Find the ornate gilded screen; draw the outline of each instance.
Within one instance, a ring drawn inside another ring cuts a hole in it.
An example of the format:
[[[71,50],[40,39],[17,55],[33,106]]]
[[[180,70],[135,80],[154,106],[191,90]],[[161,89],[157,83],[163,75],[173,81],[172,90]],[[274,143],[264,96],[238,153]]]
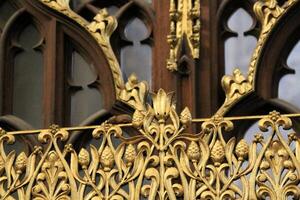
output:
[[[70,8],[69,2],[65,0],[24,0],[15,2],[16,11],[1,31],[2,42],[1,53],[2,77],[9,76],[1,82],[4,89],[1,100],[3,113],[26,118],[28,111],[18,110],[19,106],[12,103],[16,98],[22,82],[17,78],[17,72],[25,75],[29,71],[22,73],[17,67],[22,60],[9,60],[25,53],[45,64],[45,72],[33,69],[46,83],[55,82],[53,86],[36,87],[36,83],[32,82],[33,95],[24,97],[24,102],[32,99],[34,103],[30,110],[36,116],[27,120],[38,127],[54,119],[69,126],[61,127],[55,124],[46,129],[20,130],[15,129],[30,129],[29,125],[20,119],[9,116],[0,120],[2,125],[0,143],[0,199],[51,199],[114,200],[128,199],[132,200],[145,199],[182,199],[186,200],[203,199],[272,199],[300,199],[300,161],[299,114],[281,113],[271,110],[265,115],[227,116],[233,109],[246,109],[247,103],[261,94],[265,97],[259,79],[265,73],[261,65],[272,61],[266,59],[270,46],[275,43],[276,36],[282,29],[282,23],[298,16],[300,5],[298,0],[275,1],[277,0],[255,1],[253,11],[260,25],[257,44],[252,56],[246,77],[239,69],[235,69],[232,75],[225,75],[220,83],[225,93],[224,102],[213,116],[208,118],[193,117],[193,109],[177,105],[174,93],[160,89],[150,93],[147,81],[138,81],[136,74],[128,75],[126,82],[119,63],[121,54],[109,38],[114,37],[116,41],[124,41],[124,37],[113,35],[118,26],[124,26],[118,20],[119,15],[112,16],[107,9],[100,9],[92,18],[88,15],[84,18]],[[195,59],[201,59],[199,46],[201,41],[199,16],[201,1],[183,0],[174,1],[170,0],[170,34],[165,36],[171,46],[169,58],[164,64],[173,71],[179,71],[182,63],[178,57],[184,49]],[[101,99],[101,104],[86,103],[92,105],[114,110],[110,113],[98,112],[79,127],[71,125],[86,116],[79,115],[84,111],[75,109],[84,106],[78,98],[72,105],[74,95],[80,93],[87,99],[94,97]],[[58,48],[48,48],[47,43],[55,40],[57,44],[63,43],[62,50],[69,50],[71,59],[65,59],[58,54],[65,52]],[[38,101],[34,96],[42,90],[44,99],[58,97],[58,105]],[[240,124],[246,120],[255,127],[243,133]],[[44,62],[49,56],[66,68],[57,67],[50,61]],[[28,41],[22,38],[22,34],[34,35],[36,40]],[[46,27],[54,27],[58,30],[55,35],[49,34]],[[86,9],[95,12],[95,4],[86,4]],[[41,107],[48,111],[40,115],[36,114]],[[134,1],[128,1],[127,8],[132,4],[142,6]],[[46,24],[42,25],[36,16],[40,16]],[[93,93],[94,90],[100,91],[101,95]],[[85,50],[85,45],[94,51]],[[82,117],[77,119],[73,115]]]

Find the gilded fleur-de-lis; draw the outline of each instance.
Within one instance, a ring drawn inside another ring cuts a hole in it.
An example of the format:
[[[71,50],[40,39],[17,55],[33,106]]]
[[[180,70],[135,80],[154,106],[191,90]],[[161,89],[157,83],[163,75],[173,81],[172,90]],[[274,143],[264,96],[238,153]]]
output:
[[[173,93],[167,93],[162,89],[158,89],[160,90],[156,93],[158,94],[152,94],[153,106],[156,118],[160,121],[162,122],[162,121],[166,120],[169,115],[169,114],[172,104],[173,97]]]
[[[50,127],[50,133],[54,135],[55,134],[59,131],[59,126],[57,124],[54,124],[50,125],[49,129]]]
[[[276,122],[280,117],[280,113],[274,110],[275,111],[273,111],[269,113],[270,119],[274,122]]]

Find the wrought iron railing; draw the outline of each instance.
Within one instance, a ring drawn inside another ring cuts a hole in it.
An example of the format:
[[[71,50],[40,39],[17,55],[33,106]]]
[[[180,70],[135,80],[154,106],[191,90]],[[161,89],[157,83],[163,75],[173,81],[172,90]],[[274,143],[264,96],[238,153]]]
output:
[[[130,124],[111,124],[105,123],[99,126],[60,128],[56,126],[43,130],[7,132],[3,130],[0,140],[0,193],[1,199],[148,199],[284,199],[293,198],[298,200],[300,192],[299,182],[300,178],[300,141],[292,127],[292,120],[288,117],[299,117],[299,114],[287,115],[280,115],[276,110],[265,116],[257,116],[230,118],[215,117],[210,119],[193,119],[188,109],[184,109],[180,114],[176,113],[172,95],[160,90],[152,97],[153,105],[148,105],[145,111],[136,110]],[[238,141],[235,137],[225,140],[223,136],[234,127],[232,120],[255,119],[259,119],[258,123],[261,133],[255,133],[251,142],[242,139]],[[71,144],[64,144],[74,130],[91,129],[92,141],[90,146],[76,151]],[[17,153],[13,150],[8,150],[7,146],[14,145],[15,140],[31,133],[36,137],[39,144],[30,151]],[[193,122],[201,122],[201,132],[197,134],[188,132],[187,127]],[[129,127],[135,129],[139,134],[127,136],[123,130]]]

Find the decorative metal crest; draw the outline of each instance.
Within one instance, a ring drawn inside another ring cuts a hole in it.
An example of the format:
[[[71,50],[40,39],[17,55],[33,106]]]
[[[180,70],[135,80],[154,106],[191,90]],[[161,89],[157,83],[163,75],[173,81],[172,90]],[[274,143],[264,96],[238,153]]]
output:
[[[71,145],[65,143],[72,131],[67,128],[60,128],[53,126],[48,130],[35,131],[37,139],[40,144],[28,153],[22,152],[18,153],[7,146],[14,145],[17,138],[25,134],[30,134],[30,131],[2,133],[0,140],[0,199],[37,199],[41,200],[60,199],[81,199],[90,200],[105,199],[109,200],[114,199],[183,199],[187,200],[198,199],[286,199],[290,197],[298,200],[300,193],[300,140],[291,128],[293,122],[288,118],[274,111],[260,120],[259,125],[261,132],[255,135],[251,143],[247,143],[244,139],[238,141],[233,137],[228,141],[223,138],[225,132],[233,130],[233,123],[223,118],[212,118],[202,123],[202,131],[197,134],[187,132],[187,128],[192,121],[191,115],[187,107],[180,114],[176,113],[172,94],[160,89],[157,93],[152,95],[153,106],[148,104],[143,112],[136,110],[133,116],[132,124],[104,124],[91,130],[92,144],[77,151]],[[130,126],[139,133],[134,136],[128,136],[123,129]]]
[[[122,101],[127,103],[136,109],[142,111],[142,110],[146,110],[145,104],[146,100],[146,97],[149,91],[147,82],[144,81],[140,82],[138,80],[137,76],[134,74],[133,74],[129,76],[128,81],[125,85],[125,88],[121,91],[120,96],[120,98]]]
[[[222,80],[222,85],[226,95],[225,101],[221,107],[216,114],[222,116],[234,105],[242,98],[254,90],[255,84],[255,78],[257,67],[261,54],[266,43],[273,29],[277,24],[281,17],[285,15],[289,10],[299,0],[287,0],[279,3],[279,0],[258,0],[254,5],[254,11],[256,15],[262,26],[259,38],[255,49],[250,62],[247,77],[241,77],[243,76],[238,69],[234,71],[232,77],[225,75]]]
[[[282,3],[282,6],[279,0],[269,0],[265,1],[263,0],[259,0],[255,3],[254,7],[254,11],[257,17],[261,24],[262,28],[257,44],[256,48],[252,56],[249,67],[248,76],[249,82],[253,85],[256,83],[254,82],[257,65],[259,61],[260,55],[266,42],[270,35],[274,27],[280,19],[280,18],[286,14],[289,10],[298,0],[287,0]]]

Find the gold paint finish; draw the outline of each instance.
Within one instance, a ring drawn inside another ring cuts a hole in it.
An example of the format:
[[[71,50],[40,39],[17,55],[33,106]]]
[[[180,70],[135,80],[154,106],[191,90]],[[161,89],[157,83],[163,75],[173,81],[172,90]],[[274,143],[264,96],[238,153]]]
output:
[[[253,11],[256,15],[262,26],[260,35],[249,65],[248,73],[247,77],[243,77],[238,68],[233,72],[233,76],[225,75],[222,80],[223,89],[226,95],[225,101],[216,114],[222,116],[234,105],[242,98],[249,94],[250,92],[254,91],[255,85],[255,77],[258,63],[261,56],[262,51],[274,27],[277,23],[289,10],[299,0],[286,0],[280,7],[279,0],[258,0],[254,5]]]
[[[223,76],[222,80],[221,81],[223,90],[225,91],[226,98],[223,104],[219,109],[216,114],[217,115],[223,116],[229,108],[233,106],[240,98],[244,96],[252,90],[252,86],[249,80],[250,79],[248,79],[244,77],[239,69],[235,69],[233,73],[233,76],[227,75]]]
[[[177,71],[178,58],[184,44],[188,48],[193,58],[199,58],[200,43],[200,0],[180,0],[176,1],[174,0],[170,0],[170,11],[169,9],[170,17],[170,33],[167,37],[167,40],[170,46],[170,51],[169,58],[167,61],[167,68],[171,71]]]
[[[205,120],[201,126],[201,132],[197,134],[187,132],[186,126],[193,121],[189,109],[184,109],[180,115],[176,113],[172,94],[160,89],[157,93],[152,95],[153,105],[148,105],[143,113],[134,115],[133,120],[139,122],[136,127],[137,135],[126,137],[123,128],[131,124],[104,124],[91,128],[92,140],[89,147],[84,147],[77,151],[70,144],[64,144],[74,129],[54,127],[34,133],[40,144],[30,153],[17,153],[4,147],[8,145],[14,145],[16,139],[27,133],[4,132],[0,139],[0,199],[37,199],[41,200],[56,199],[107,199],[172,199],[252,199],[286,199],[288,195],[297,199],[300,194],[299,184],[300,178],[300,140],[293,131],[291,119],[275,111],[265,116],[254,116],[260,119],[258,124],[260,132],[253,135],[253,139],[249,142],[243,139],[237,141],[234,136],[225,141],[224,136],[228,131],[234,130],[234,124],[225,118],[217,117]],[[76,127],[80,130],[88,127]]]
[[[148,94],[149,88],[148,90],[148,85],[146,81],[139,82],[137,77],[135,74],[131,74],[128,79],[128,81],[125,85],[124,89],[121,90],[119,98],[124,102],[125,102],[130,105],[137,110],[141,110],[140,111],[147,109],[145,107],[146,95]]]
[[[300,139],[293,130],[291,117],[300,117],[300,113],[283,115],[275,111],[267,115],[258,116],[222,117],[233,104],[253,90],[255,71],[260,53],[273,27],[284,13],[293,5],[296,0],[288,0],[280,7],[275,0],[258,1],[254,6],[254,10],[262,24],[262,32],[250,65],[248,77],[244,77],[239,70],[235,70],[233,76],[225,76],[221,82],[226,94],[225,103],[214,117],[207,119],[192,119],[190,111],[187,107],[178,115],[172,93],[167,93],[161,89],[152,95],[152,105],[145,103],[148,92],[147,83],[138,82],[136,76],[132,75],[124,86],[119,66],[109,43],[109,38],[117,25],[116,20],[108,15],[105,10],[101,10],[92,23],[88,23],[70,9],[66,0],[39,0],[46,5],[69,17],[83,27],[95,38],[107,57],[113,73],[118,98],[135,108],[131,124],[104,124],[96,126],[60,128],[54,125],[50,129],[8,132],[0,128],[0,199],[26,199],[47,200],[51,199],[64,200],[72,199],[87,200],[121,200],[125,199],[136,200],[145,198],[150,200],[161,199],[182,199],[186,200],[203,199],[276,199],[281,200],[290,198],[300,199]],[[198,0],[190,1],[178,0],[177,5],[171,0],[170,14],[171,18],[171,32],[168,39],[172,47],[168,67],[176,71],[178,50],[185,34],[194,57],[199,56],[198,44],[200,24],[199,18],[200,6]],[[250,141],[238,140],[226,132],[234,131],[233,121],[259,119],[259,133],[255,133]],[[90,146],[78,150],[65,142],[75,130],[87,130],[90,129],[92,140]],[[14,147],[17,138],[32,134],[40,143],[29,153],[22,152],[18,153],[7,145]],[[197,134],[188,132],[188,124],[201,122],[201,131]],[[128,136],[125,132],[125,127],[132,127],[138,134]]]
[[[289,0],[285,1],[280,7],[279,0],[258,0],[254,5],[254,6],[253,10],[256,15],[262,26],[262,28],[257,44],[256,49],[255,49],[250,62],[248,74],[248,78],[250,83],[254,86],[255,82],[255,76],[257,65],[259,61],[260,54],[261,54],[264,46],[272,31],[274,27],[283,15],[285,15],[289,10],[298,0]]]

